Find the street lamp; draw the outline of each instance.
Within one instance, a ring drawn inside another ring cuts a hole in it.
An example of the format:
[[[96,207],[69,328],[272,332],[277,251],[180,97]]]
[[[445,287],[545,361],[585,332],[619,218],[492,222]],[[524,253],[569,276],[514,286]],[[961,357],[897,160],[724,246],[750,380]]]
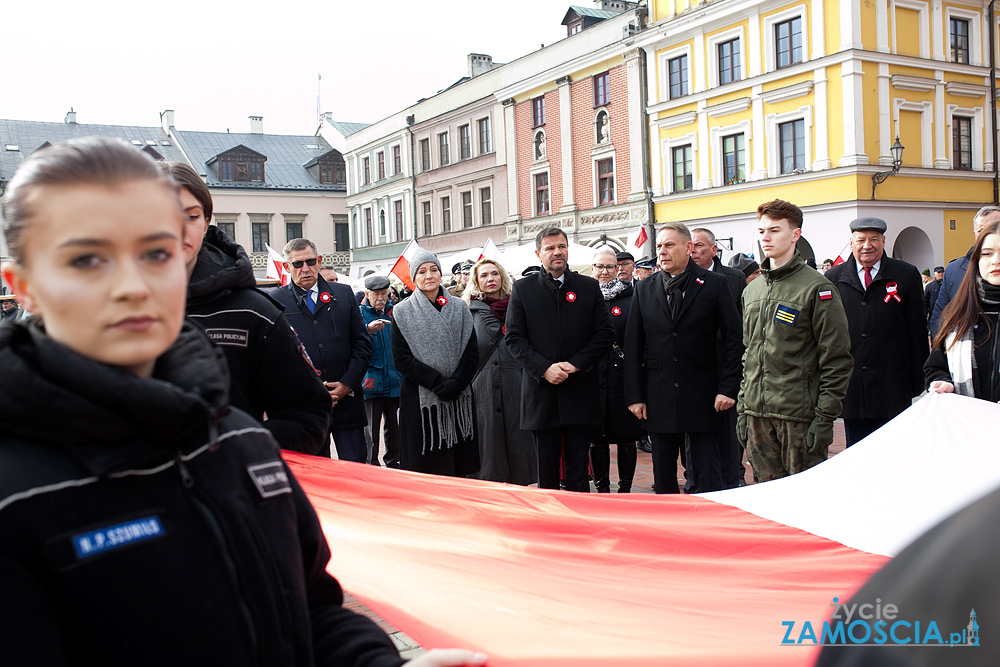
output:
[[[892,157],[892,169],[888,171],[880,172],[872,174],[872,200],[875,200],[875,189],[877,185],[883,182],[893,175],[899,172],[901,165],[904,147],[900,142],[898,135],[890,150]]]

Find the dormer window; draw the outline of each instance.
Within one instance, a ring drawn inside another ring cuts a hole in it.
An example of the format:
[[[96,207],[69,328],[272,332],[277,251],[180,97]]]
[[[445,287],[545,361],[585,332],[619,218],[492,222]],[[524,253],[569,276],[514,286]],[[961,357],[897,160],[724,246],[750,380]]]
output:
[[[305,167],[321,185],[346,185],[346,163],[341,153],[337,150],[333,149],[324,154],[312,159],[304,165]]]
[[[217,174],[220,181],[227,182],[256,182],[261,183],[265,182],[264,165],[267,157],[243,146],[239,146],[217,156],[213,161],[217,162]]]

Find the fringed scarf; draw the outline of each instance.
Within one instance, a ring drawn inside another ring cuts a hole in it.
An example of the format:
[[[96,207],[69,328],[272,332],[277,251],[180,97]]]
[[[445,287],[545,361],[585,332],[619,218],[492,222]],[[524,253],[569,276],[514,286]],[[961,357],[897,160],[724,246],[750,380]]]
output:
[[[393,313],[396,325],[406,340],[415,358],[447,377],[454,373],[471,337],[473,326],[471,313],[463,300],[439,290],[438,299],[447,299],[439,311],[432,302],[419,292],[395,306]],[[450,448],[473,435],[473,406],[471,386],[466,388],[455,401],[443,401],[429,388],[419,386],[419,400],[422,422],[423,444],[422,454],[435,450]]]
[[[601,292],[605,301],[610,301],[630,287],[620,280],[616,278],[608,282],[600,285]]]

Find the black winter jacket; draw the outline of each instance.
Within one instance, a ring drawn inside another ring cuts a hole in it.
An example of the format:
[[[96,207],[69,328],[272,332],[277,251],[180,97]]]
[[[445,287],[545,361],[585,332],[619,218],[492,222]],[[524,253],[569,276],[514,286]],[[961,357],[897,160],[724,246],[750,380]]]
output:
[[[396,667],[402,662],[389,639],[370,621],[343,608],[341,587],[325,570],[330,554],[314,510],[283,461],[271,434],[243,412],[227,409],[229,385],[222,354],[198,328],[187,325],[174,345],[157,360],[153,378],[144,379],[85,358],[48,338],[37,323],[17,323],[0,328],[0,479],[0,653],[3,664],[41,666],[78,664],[129,665],[355,665]]]
[[[230,392],[231,404],[260,420],[267,416],[264,426],[272,433],[282,448],[312,454],[316,453],[327,439],[331,400],[316,371],[304,356],[303,348],[282,312],[281,306],[256,288],[253,271],[245,250],[214,225],[209,227],[188,288],[187,316],[204,329],[225,352],[231,375]]]

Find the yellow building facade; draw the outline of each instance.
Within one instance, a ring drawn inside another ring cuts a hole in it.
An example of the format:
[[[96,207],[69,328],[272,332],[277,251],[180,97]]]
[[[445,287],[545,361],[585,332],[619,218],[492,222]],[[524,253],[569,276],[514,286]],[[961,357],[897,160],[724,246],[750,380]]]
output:
[[[709,227],[736,250],[758,256],[753,238],[757,204],[776,198],[792,201],[804,210],[802,253],[821,261],[845,251],[850,220],[867,214],[888,221],[887,252],[924,270],[965,253],[972,242],[971,220],[977,208],[994,202],[995,107],[991,95],[989,3],[930,0],[719,0],[697,4],[688,0],[649,0],[649,26],[639,39],[646,54],[651,183],[656,221]],[[872,175],[893,168],[892,146],[897,136],[904,149],[900,170],[873,189]]]

